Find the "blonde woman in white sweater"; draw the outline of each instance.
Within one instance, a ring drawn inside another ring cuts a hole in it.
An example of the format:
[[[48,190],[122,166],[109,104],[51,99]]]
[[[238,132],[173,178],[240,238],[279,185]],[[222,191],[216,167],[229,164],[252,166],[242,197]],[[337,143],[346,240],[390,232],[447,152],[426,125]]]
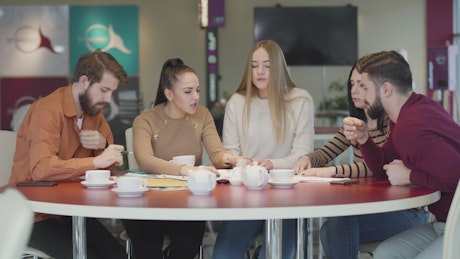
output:
[[[314,107],[312,97],[306,90],[298,88],[290,77],[282,50],[276,42],[269,40],[257,42],[250,52],[242,80],[236,92],[227,103],[224,120],[223,135],[223,142],[226,149],[235,155],[247,157],[269,170],[277,168],[293,168],[299,157],[313,151],[314,141]],[[243,258],[245,253],[257,236],[263,232],[264,221],[225,221],[220,229],[212,258],[224,259]],[[283,258],[290,258],[294,255],[295,241],[295,220],[283,220]],[[264,258],[264,248],[258,257]]]

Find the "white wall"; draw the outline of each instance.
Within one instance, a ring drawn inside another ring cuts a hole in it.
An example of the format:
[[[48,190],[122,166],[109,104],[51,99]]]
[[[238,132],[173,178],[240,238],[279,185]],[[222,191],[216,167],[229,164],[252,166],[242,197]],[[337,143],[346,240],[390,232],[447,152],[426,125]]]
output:
[[[241,79],[244,64],[253,42],[253,7],[258,6],[273,6],[278,3],[284,6],[339,6],[349,4],[358,6],[358,42],[359,56],[377,51],[403,48],[407,50],[417,92],[425,93],[426,64],[425,0],[347,0],[282,0],[226,0],[226,26],[219,29],[219,70],[221,77],[220,85],[221,89],[233,93]],[[40,5],[84,5],[135,4],[139,5],[140,51],[140,87],[144,97],[144,102],[146,106],[154,100],[161,66],[167,58],[179,57],[196,70],[199,76],[202,86],[205,86],[205,32],[199,28],[197,16],[197,0],[61,0],[41,0]],[[290,67],[291,74],[298,85],[308,90],[314,98],[317,105],[323,97],[322,83],[322,72],[326,74],[326,87],[331,81],[346,80],[350,67],[337,66],[331,67],[306,66],[304,67]],[[37,0],[0,0],[0,5],[37,5]],[[206,99],[203,90],[202,103]]]

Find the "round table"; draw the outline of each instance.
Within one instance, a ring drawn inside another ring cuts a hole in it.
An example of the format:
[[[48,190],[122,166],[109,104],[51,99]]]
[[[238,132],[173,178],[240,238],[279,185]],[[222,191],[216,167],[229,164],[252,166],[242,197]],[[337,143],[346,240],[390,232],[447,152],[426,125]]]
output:
[[[84,228],[84,217],[114,218],[125,219],[178,220],[266,220],[267,257],[277,258],[281,253],[281,225],[282,219],[295,219],[366,214],[392,211],[420,207],[436,202],[440,197],[439,191],[413,186],[392,186],[386,181],[377,181],[363,177],[358,184],[348,185],[334,185],[327,182],[303,182],[296,185],[291,189],[276,189],[269,186],[262,190],[249,190],[243,186],[218,185],[211,195],[201,196],[193,195],[189,190],[169,191],[149,190],[142,197],[130,198],[118,197],[116,193],[108,189],[88,189],[78,182],[62,182],[52,187],[20,187],[8,185],[0,188],[0,191],[8,187],[16,188],[29,199],[33,212],[72,216],[74,220],[74,230],[79,238],[74,245],[74,258],[86,258],[86,248]]]

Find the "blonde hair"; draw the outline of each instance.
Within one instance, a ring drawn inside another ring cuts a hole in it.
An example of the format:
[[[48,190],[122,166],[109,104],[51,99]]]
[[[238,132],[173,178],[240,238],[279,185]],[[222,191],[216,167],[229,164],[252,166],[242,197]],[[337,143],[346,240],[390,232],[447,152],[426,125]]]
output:
[[[283,140],[286,122],[286,118],[287,110],[285,96],[289,91],[297,86],[291,78],[288,71],[284,55],[280,47],[275,41],[269,40],[264,40],[256,43],[252,48],[248,57],[245,70],[240,84],[236,92],[246,96],[246,100],[243,115],[243,131],[246,135],[245,129],[247,129],[246,125],[250,123],[250,108],[251,99],[257,94],[258,90],[256,86],[252,82],[252,58],[253,54],[257,49],[262,48],[267,51],[270,64],[270,73],[268,87],[268,100],[271,117],[273,122],[273,126],[277,143]]]

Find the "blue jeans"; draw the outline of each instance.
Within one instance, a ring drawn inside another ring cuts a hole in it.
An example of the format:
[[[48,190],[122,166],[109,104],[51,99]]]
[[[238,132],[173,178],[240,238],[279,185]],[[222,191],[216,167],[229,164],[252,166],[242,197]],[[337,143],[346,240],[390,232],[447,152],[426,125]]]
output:
[[[252,220],[250,221],[227,221],[223,222],[219,230],[212,257],[214,259],[237,259],[244,258],[247,251],[258,235],[264,232],[265,221],[259,220]],[[295,252],[296,238],[296,225],[297,221],[293,218],[288,220],[283,220],[282,245],[282,258],[292,258]],[[260,251],[259,258],[265,258],[265,241]]]
[[[380,242],[404,231],[426,223],[427,217],[426,212],[422,209],[409,209],[405,210],[384,213],[363,215],[336,217],[330,218],[321,226],[320,235],[322,245],[328,259],[336,259],[334,258],[345,259],[347,258],[354,259],[358,258],[359,245],[367,243]]]

